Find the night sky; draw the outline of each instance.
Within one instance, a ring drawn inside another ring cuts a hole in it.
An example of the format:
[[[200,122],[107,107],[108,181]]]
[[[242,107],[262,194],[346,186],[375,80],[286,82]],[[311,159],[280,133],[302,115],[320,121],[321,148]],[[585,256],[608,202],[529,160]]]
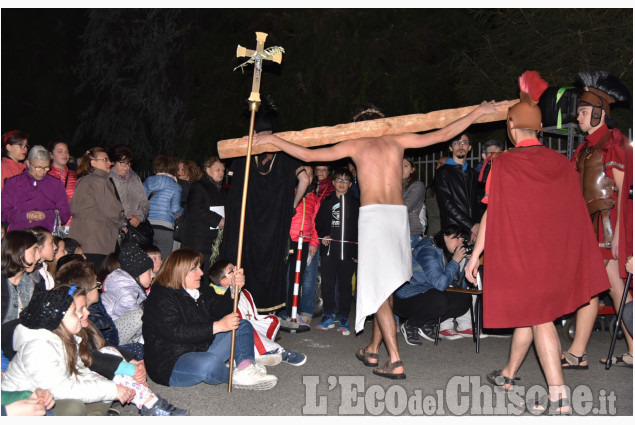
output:
[[[525,69],[537,69],[552,86],[570,85],[580,69],[604,69],[619,76],[632,93],[632,10],[556,9],[551,10],[439,9],[2,9],[2,132],[18,128],[30,134],[30,144],[46,144],[54,137],[66,138],[75,156],[92,146],[131,145],[136,152],[135,169],[147,169],[154,154],[163,153],[200,160],[214,153],[217,140],[245,135],[248,125],[244,112],[252,81],[251,69],[232,71],[241,61],[235,58],[236,45],[255,48],[255,31],[269,33],[265,47],[280,46],[285,49],[282,65],[266,65],[260,93],[271,95],[279,109],[278,132],[350,122],[353,110],[363,103],[374,103],[383,109],[388,117],[477,104],[486,99],[512,99],[518,96],[517,78]],[[616,125],[626,132],[632,125],[632,102],[615,109]],[[481,126],[475,133],[476,141],[505,136],[502,125]]]

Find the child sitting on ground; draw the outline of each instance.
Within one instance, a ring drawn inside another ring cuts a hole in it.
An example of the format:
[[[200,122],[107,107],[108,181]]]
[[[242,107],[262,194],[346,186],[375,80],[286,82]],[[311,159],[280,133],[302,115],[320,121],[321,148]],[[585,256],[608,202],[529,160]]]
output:
[[[64,241],[67,254],[78,254],[83,256],[84,255],[82,247],[80,243],[76,240],[72,238],[68,237],[62,239]]]
[[[81,330],[80,318],[73,301],[73,296],[77,290],[84,295],[84,291],[73,286],[69,288],[56,288],[49,291],[36,291],[29,304],[20,316],[21,324],[15,329],[14,342],[17,353],[10,363],[2,380],[2,389],[6,391],[33,391],[37,388],[48,388],[58,401],[62,399],[72,399],[81,400],[86,406],[85,412],[96,414],[105,414],[111,402],[117,398],[124,405],[132,399],[134,391],[113,382],[93,372],[86,367],[79,356],[77,342],[74,336]]]
[[[122,352],[125,350],[134,354],[137,361],[143,359],[143,343],[131,343],[120,345],[119,332],[113,320],[106,310],[100,298],[100,294],[103,284],[97,280],[92,264],[85,261],[82,256],[76,254],[67,256],[75,259],[62,263],[63,258],[59,263],[61,264],[56,275],[56,286],[63,285],[75,285],[82,286],[86,290],[84,283],[88,278],[91,283],[90,289],[87,293],[87,303],[90,313],[91,321],[109,345],[116,347]]]
[[[36,268],[36,269],[41,276],[46,289],[49,290],[53,288],[54,284],[54,277],[48,270],[48,264],[55,260],[55,249],[54,238],[51,232],[41,226],[36,226],[25,229],[27,231],[33,234],[37,238],[40,255],[40,259]]]
[[[150,389],[147,383],[144,363],[134,360],[134,354],[107,345],[104,339],[95,326],[89,319],[90,312],[87,307],[87,299],[95,288],[95,275],[89,265],[82,267],[75,265],[78,269],[74,280],[83,291],[73,298],[80,317],[81,329],[78,334],[81,338],[79,345],[79,354],[83,362],[93,371],[117,383],[135,391],[132,403],[136,405],[142,416],[184,416],[188,414],[187,410],[177,408]]]
[[[153,245],[148,247],[144,248],[144,252],[148,255],[153,262],[154,266],[152,271],[155,277],[160,270],[162,266],[163,262],[162,260],[161,253],[158,247]],[[145,292],[149,292],[149,288],[148,290]]]
[[[119,260],[121,268],[110,273],[103,283],[104,289],[102,296],[102,302],[108,313],[114,321],[119,333],[120,344],[127,344],[133,342],[140,342],[142,322],[140,318],[143,314],[142,305],[147,298],[146,291],[152,283],[154,263],[136,244],[129,244],[124,246],[119,254]]]
[[[238,307],[240,318],[247,320],[251,323],[254,329],[254,341],[255,363],[266,366],[274,366],[283,361],[294,366],[302,366],[306,361],[306,355],[289,350],[284,349],[274,341],[280,326],[279,319],[274,315],[263,316],[257,313],[257,309],[251,295],[247,290],[243,289],[239,298]],[[233,283],[235,266],[227,260],[219,260],[210,267],[208,275],[210,283],[216,294],[222,296]]]

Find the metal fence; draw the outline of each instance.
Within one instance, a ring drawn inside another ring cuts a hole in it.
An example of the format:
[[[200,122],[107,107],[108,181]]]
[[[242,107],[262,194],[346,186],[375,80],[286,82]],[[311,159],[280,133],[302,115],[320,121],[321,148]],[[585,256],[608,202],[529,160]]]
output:
[[[576,133],[572,127],[570,130],[563,131],[557,134],[543,133],[541,140],[543,144],[563,154],[570,158],[576,148],[584,139],[584,135]],[[436,168],[437,161],[442,157],[451,156],[446,143],[443,147],[435,151],[427,152],[422,155],[413,157],[417,167],[418,177],[426,186],[432,183]],[[468,164],[473,168],[483,160],[481,156],[482,150],[482,143],[477,145],[474,145],[467,158]],[[632,129],[628,130],[628,139],[632,142]]]

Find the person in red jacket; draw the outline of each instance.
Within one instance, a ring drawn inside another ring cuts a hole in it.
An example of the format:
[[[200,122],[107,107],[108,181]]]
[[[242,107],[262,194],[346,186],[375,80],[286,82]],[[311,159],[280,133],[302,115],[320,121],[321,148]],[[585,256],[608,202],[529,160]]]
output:
[[[48,148],[51,158],[50,169],[48,174],[59,180],[64,184],[65,190],[69,203],[73,197],[75,191],[75,187],[77,183],[77,179],[75,171],[69,169],[67,165],[69,161],[70,157],[68,146],[64,140],[55,138],[49,143]],[[66,223],[64,223],[67,233],[72,217],[70,217]]]
[[[319,207],[319,202],[318,198],[313,191],[307,190],[303,197],[295,209],[295,213],[291,220],[290,233],[291,245],[289,250],[288,263],[288,281],[286,307],[280,315],[283,320],[291,316],[293,303],[293,295],[297,257],[298,242],[300,233],[303,235],[303,243],[300,272],[301,277],[303,274],[309,257],[314,258],[317,251],[318,245],[317,233],[315,227],[314,219]],[[313,170],[311,166],[305,165],[303,170],[298,173],[298,178],[313,180]],[[302,315],[298,314],[296,318],[300,326],[311,328],[303,319]],[[299,292],[297,306],[299,310],[300,304],[300,296],[301,292]],[[305,316],[312,317],[312,312],[304,312]],[[303,284],[300,291],[305,289]]]
[[[1,172],[0,191],[3,189],[6,178],[7,179],[23,172],[26,166],[23,162],[25,159],[29,149],[28,140],[28,135],[20,130],[12,130],[2,135],[2,149]]]

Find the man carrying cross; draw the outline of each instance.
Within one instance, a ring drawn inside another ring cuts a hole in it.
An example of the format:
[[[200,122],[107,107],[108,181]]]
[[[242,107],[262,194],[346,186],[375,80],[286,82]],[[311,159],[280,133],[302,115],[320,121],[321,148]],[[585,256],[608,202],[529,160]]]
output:
[[[359,243],[358,284],[355,331],[360,333],[367,315],[376,314],[370,345],[357,351],[356,355],[366,366],[378,366],[380,344],[383,340],[389,354],[389,361],[382,367],[373,370],[374,374],[393,379],[402,379],[406,377],[398,349],[390,295],[411,277],[411,257],[407,210],[402,197],[402,163],[405,149],[420,148],[447,140],[459,134],[480,117],[506,110],[507,101],[497,102],[484,102],[471,112],[439,130],[424,134],[403,134],[349,139],[329,147],[312,150],[272,135],[255,135],[253,146],[270,144],[305,162],[328,162],[350,157],[357,166],[361,194],[359,216]],[[369,119],[381,117],[377,114]]]

